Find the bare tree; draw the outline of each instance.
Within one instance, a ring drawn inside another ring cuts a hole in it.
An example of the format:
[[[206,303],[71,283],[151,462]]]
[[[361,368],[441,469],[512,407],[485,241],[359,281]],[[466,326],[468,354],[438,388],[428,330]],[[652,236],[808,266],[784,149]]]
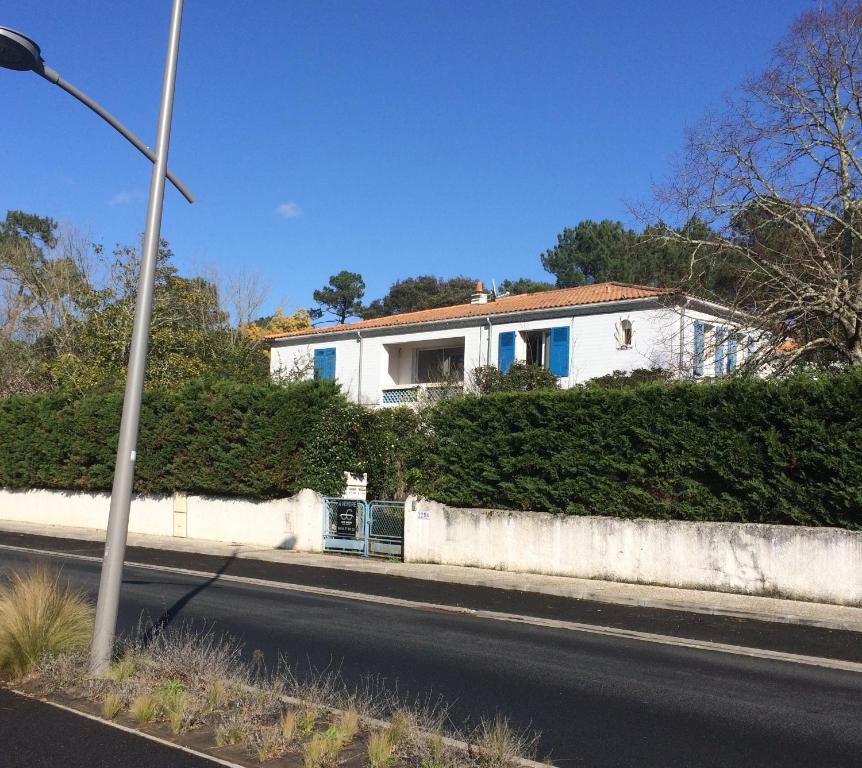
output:
[[[664,230],[663,237],[692,246],[692,276],[719,259],[732,264],[736,275],[736,309],[739,319],[756,339],[751,363],[781,372],[797,364],[862,365],[862,206],[859,195],[862,159],[862,2],[838,2],[817,7],[799,16],[776,49],[767,72],[744,85],[720,114],[709,115],[689,135],[687,149],[670,182],[657,191],[663,209],[679,222],[704,222],[714,231],[707,239],[683,226]]]

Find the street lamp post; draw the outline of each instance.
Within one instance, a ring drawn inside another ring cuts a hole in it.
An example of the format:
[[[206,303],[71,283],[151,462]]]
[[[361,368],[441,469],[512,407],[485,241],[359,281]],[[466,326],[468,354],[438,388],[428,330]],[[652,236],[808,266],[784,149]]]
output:
[[[0,66],[20,70],[32,70],[66,90],[104,118],[153,162],[142,257],[113,484],[90,662],[90,674],[104,676],[109,666],[113,648],[130,508],[139,420],[152,308],[156,258],[159,242],[166,179],[169,175],[167,163],[183,4],[183,0],[173,0],[164,71],[155,153],[151,152],[118,121],[88,97],[64,81],[42,61],[38,46],[30,39],[5,28],[0,28]],[[170,178],[191,203],[193,199],[177,179]]]
[[[33,40],[14,30],[0,26],[0,67],[20,71],[32,71],[66,91],[106,121],[154,164],[157,157],[145,144],[114,116],[92,98],[61,77],[57,71],[45,64],[41,56],[40,48]],[[167,177],[177,189],[190,203],[194,203],[194,197],[181,181],[168,169]]]

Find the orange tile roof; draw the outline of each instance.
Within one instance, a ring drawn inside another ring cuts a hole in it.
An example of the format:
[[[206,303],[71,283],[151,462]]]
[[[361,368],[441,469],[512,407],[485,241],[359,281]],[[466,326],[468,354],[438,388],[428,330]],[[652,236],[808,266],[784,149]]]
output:
[[[640,299],[674,295],[674,290],[615,282],[606,282],[576,287],[502,297],[484,304],[463,304],[396,314],[388,316],[342,324],[305,329],[266,336],[266,340],[312,335],[450,320],[479,316],[485,316],[544,309],[603,303],[631,299]]]

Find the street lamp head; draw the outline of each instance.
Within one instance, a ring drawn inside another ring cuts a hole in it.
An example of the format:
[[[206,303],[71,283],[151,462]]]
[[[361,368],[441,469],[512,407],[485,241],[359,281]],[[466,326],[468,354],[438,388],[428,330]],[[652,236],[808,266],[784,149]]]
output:
[[[6,27],[0,26],[0,67],[20,71],[32,71],[41,72],[44,66],[39,47],[34,41],[20,33]]]

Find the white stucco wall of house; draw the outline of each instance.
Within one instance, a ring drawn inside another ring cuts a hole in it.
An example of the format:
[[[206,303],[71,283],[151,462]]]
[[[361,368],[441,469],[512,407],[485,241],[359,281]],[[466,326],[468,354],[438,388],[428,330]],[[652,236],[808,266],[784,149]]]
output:
[[[415,383],[416,349],[464,345],[465,381],[469,382],[472,369],[482,365],[498,365],[499,335],[511,331],[516,331],[516,360],[525,358],[524,332],[566,326],[570,329],[569,375],[560,379],[561,386],[567,388],[616,371],[629,371],[641,368],[661,367],[683,375],[690,375],[693,351],[693,322],[698,319],[719,326],[725,321],[707,312],[676,306],[659,306],[654,303],[619,307],[608,305],[555,310],[541,315],[522,313],[523,318],[488,315],[444,324],[384,329],[363,329],[276,340],[271,347],[271,372],[288,372],[305,364],[307,378],[314,376],[310,365],[316,349],[336,348],[336,378],[352,400],[371,405],[381,404],[382,390]],[[625,319],[632,323],[632,344],[626,348],[620,347],[618,325]],[[704,374],[711,377],[713,356],[707,339]],[[740,363],[745,350],[739,349]]]

